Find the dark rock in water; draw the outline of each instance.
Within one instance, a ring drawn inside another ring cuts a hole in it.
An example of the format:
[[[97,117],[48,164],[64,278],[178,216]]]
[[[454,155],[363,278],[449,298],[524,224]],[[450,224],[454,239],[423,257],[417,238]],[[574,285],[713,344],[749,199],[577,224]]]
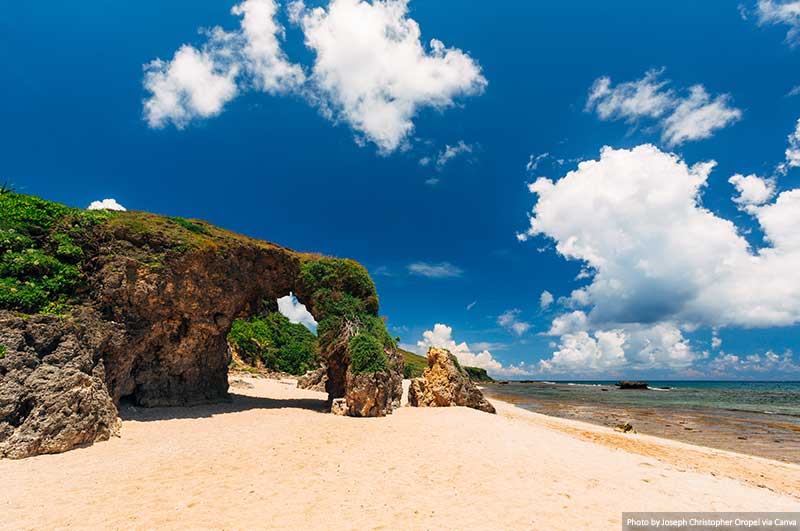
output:
[[[324,364],[314,371],[309,371],[298,379],[297,387],[301,389],[311,390],[321,392],[325,392],[325,388],[327,380],[327,373],[328,369]]]
[[[621,381],[616,384],[620,389],[632,389],[637,390],[648,389],[648,383],[640,381],[629,381]]]
[[[486,400],[482,393],[475,385],[447,349],[433,347],[428,350],[428,368],[423,372],[423,377],[412,380],[409,390],[409,405],[419,407],[437,407],[464,406],[490,413],[496,413],[494,406]]]

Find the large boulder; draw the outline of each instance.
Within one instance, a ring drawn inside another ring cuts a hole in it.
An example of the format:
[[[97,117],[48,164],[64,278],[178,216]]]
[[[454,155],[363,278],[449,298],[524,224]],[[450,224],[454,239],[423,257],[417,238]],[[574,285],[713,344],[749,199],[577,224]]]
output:
[[[115,403],[107,388],[103,354],[121,346],[122,334],[119,327],[103,320],[91,310],[81,310],[68,317],[42,316],[21,317],[7,312],[0,312],[0,343],[6,348],[0,363],[0,457],[20,458],[38,454],[62,452],[79,445],[107,439],[119,432],[120,423]]]
[[[481,391],[477,388],[452,354],[446,349],[431,347],[427,353],[428,367],[420,378],[412,379],[409,391],[409,405],[416,407],[439,407],[464,406],[490,413],[496,413],[494,406],[486,400]]]

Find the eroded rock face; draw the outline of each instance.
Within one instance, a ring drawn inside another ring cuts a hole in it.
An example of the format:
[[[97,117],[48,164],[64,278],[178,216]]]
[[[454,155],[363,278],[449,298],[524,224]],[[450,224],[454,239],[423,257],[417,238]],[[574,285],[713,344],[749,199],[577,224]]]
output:
[[[491,413],[496,413],[494,406],[486,400],[482,393],[469,378],[465,371],[460,367],[448,350],[435,347],[431,347],[427,353],[428,367],[420,378],[412,379],[409,391],[409,405],[417,407],[440,407],[463,406]]]
[[[298,379],[297,386],[299,389],[303,389],[321,392],[325,392],[325,388],[327,380],[327,373],[328,371],[327,366],[323,365],[315,370],[309,371]]]
[[[391,414],[394,409],[400,407],[403,391],[402,383],[403,357],[396,349],[387,349],[385,352],[389,361],[389,366],[387,370],[381,372],[356,374],[349,370],[346,373],[345,397],[348,415],[356,417],[382,417]]]
[[[279,246],[237,235],[205,224],[174,220],[142,213],[118,213],[92,228],[81,241],[83,256],[80,268],[86,282],[70,301],[72,313],[62,317],[40,315],[24,318],[0,310],[0,343],[7,351],[0,363],[0,457],[19,457],[67,450],[77,445],[106,439],[119,430],[116,406],[122,398],[144,407],[190,405],[227,399],[229,354],[227,336],[234,319],[253,316],[264,303],[292,293],[316,315],[331,314],[337,307],[326,303],[335,298],[358,302],[360,310],[377,319],[377,295],[365,269],[353,262],[297,252]],[[390,370],[372,379],[372,385],[360,379],[347,381],[349,359],[340,353],[322,352],[327,365],[329,399],[351,397],[347,406],[352,415],[381,416],[389,413],[401,397],[402,359],[397,364],[394,351]],[[325,265],[311,286],[303,273],[308,265]],[[341,271],[349,271],[351,276],[339,277]]]
[[[0,312],[0,343],[6,347],[6,354],[0,361],[0,457],[20,458],[38,454],[61,452],[82,444],[105,440],[118,433],[120,424],[115,403],[106,386],[103,354],[121,348],[124,343],[122,330],[119,326],[104,321],[92,310],[82,310],[67,318],[48,316],[18,317],[8,312]]]

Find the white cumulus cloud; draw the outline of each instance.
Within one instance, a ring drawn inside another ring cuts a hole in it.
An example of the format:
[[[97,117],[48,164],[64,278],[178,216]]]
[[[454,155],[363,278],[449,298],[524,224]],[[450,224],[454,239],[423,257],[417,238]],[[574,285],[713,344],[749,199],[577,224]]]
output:
[[[700,194],[714,166],[713,161],[688,166],[684,161],[649,144],[629,150],[604,148],[599,160],[586,161],[557,182],[542,178],[529,186],[539,197],[531,216],[531,226],[522,238],[542,235],[555,241],[557,251],[566,258],[583,262],[591,273],[591,284],[573,293],[571,300],[577,308],[585,307],[593,329],[613,329],[629,323],[649,325],[668,321],[679,326],[746,327],[789,326],[800,322],[800,190],[784,191],[772,202],[751,209],[769,245],[753,250],[734,224],[702,207]]]
[[[413,119],[420,108],[427,107],[442,109],[453,106],[456,98],[481,93],[487,84],[480,67],[471,57],[459,49],[446,47],[441,41],[434,39],[426,46],[422,45],[420,28],[416,21],[408,17],[408,0],[386,0],[369,2],[361,0],[331,0],[327,7],[307,8],[300,2],[292,3],[293,18],[304,31],[307,46],[316,53],[310,81],[322,107],[331,117],[345,121],[359,134],[385,152],[394,151],[403,143],[414,128]]]
[[[751,175],[745,176],[737,173],[728,180],[736,189],[739,195],[733,199],[741,208],[748,209],[752,207],[762,205],[771,199],[775,193],[775,180],[762,178],[756,175]]]
[[[145,118],[151,127],[160,128],[171,123],[181,129],[194,119],[219,115],[226,104],[242,92],[252,88],[274,94],[295,90],[304,82],[305,76],[301,67],[289,62],[281,48],[279,38],[283,36],[283,29],[275,20],[277,6],[273,0],[246,0],[232,8],[232,14],[241,17],[239,29],[228,33],[219,27],[205,32],[206,40],[199,49],[187,44],[180,47],[169,61],[157,59],[145,65],[144,87],[150,94],[144,105]]]
[[[595,112],[601,120],[624,120],[629,123],[636,124],[646,119],[653,120],[662,131],[662,141],[669,146],[676,146],[686,142],[709,138],[717,130],[732,124],[740,119],[742,115],[741,110],[731,106],[731,97],[726,94],[711,97],[702,84],[690,87],[688,96],[681,96],[674,90],[669,87],[670,81],[661,79],[662,70],[649,70],[641,79],[614,85],[609,77],[598,78],[590,89],[586,107],[587,112]]]
[[[111,198],[107,198],[100,201],[94,201],[86,208],[89,210],[107,210],[122,211],[126,211],[126,208],[117,202],[116,199]]]

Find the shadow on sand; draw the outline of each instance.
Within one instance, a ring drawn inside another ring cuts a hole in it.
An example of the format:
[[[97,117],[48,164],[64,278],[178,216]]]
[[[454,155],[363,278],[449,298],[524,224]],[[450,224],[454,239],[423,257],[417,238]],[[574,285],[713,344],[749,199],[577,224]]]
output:
[[[241,412],[256,409],[302,409],[322,413],[328,413],[331,407],[325,399],[276,399],[261,397],[255,397],[232,392],[228,401],[188,406],[146,408],[123,402],[119,406],[119,416],[125,421],[136,421],[143,422],[174,419],[185,419],[206,418],[221,414]]]

